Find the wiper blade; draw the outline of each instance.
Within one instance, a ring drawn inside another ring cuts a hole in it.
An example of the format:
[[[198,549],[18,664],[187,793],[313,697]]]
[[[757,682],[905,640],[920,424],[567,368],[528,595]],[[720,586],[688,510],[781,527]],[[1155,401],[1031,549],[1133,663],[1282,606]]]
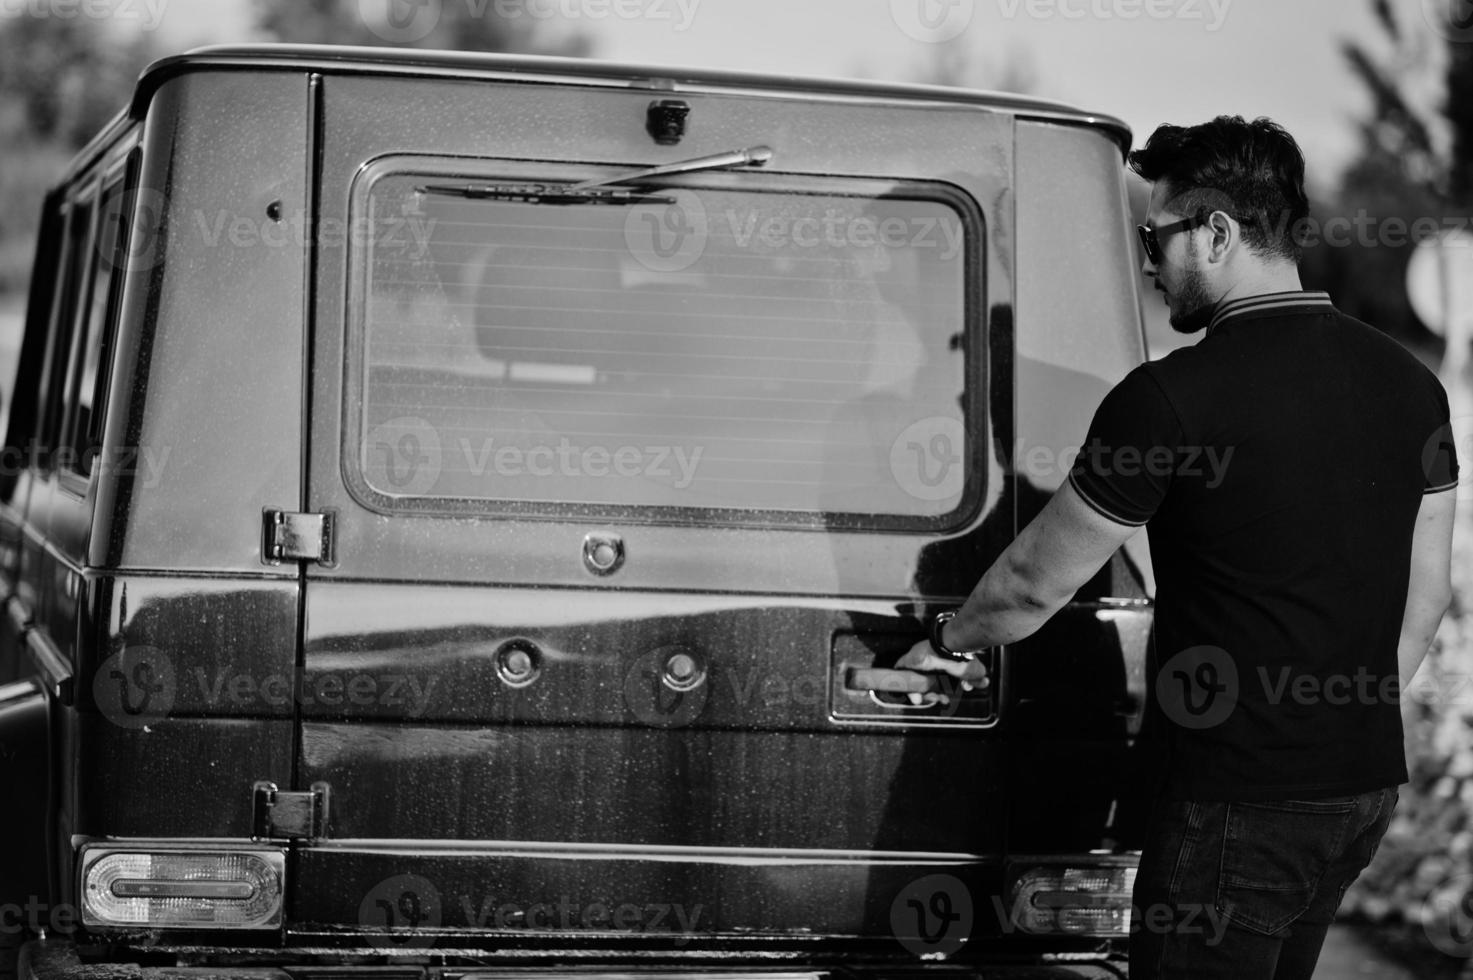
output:
[[[570,184],[545,184],[541,183],[507,184],[428,185],[416,188],[422,193],[456,196],[472,199],[555,205],[594,204],[618,205],[647,203],[674,204],[676,199],[666,194],[636,189],[618,189],[610,185],[639,183],[651,178],[702,171],[743,166],[763,166],[773,158],[773,151],[767,146],[757,146]]]
[[[585,181],[571,185],[567,190],[576,192],[609,185],[642,181],[648,178],[741,166],[764,166],[773,158],[773,150],[766,146],[757,146],[639,170],[619,175]]]
[[[524,184],[467,184],[463,185],[427,185],[415,188],[421,193],[460,197],[476,200],[489,200],[519,203],[565,205],[590,204],[619,205],[653,203],[674,204],[675,199],[666,195],[630,189],[579,189],[574,185]]]

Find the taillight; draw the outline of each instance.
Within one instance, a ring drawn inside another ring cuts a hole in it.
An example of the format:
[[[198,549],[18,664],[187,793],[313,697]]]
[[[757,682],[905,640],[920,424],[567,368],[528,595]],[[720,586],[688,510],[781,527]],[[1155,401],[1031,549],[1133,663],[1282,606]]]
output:
[[[1061,864],[1028,867],[1014,879],[1011,907],[1015,924],[1025,932],[1037,934],[1068,934],[1107,937],[1128,935],[1130,929],[1132,893],[1137,870],[1135,866],[1123,864],[1090,866]]]
[[[88,845],[81,853],[82,922],[88,926],[220,929],[270,929],[281,925],[284,885],[285,853],[277,849],[179,845],[156,846],[151,842],[147,845]]]

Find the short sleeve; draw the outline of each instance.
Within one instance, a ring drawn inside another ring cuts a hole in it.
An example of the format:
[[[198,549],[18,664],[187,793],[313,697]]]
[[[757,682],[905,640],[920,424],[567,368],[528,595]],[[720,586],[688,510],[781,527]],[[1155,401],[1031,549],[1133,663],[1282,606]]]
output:
[[[1433,393],[1432,416],[1429,421],[1433,427],[1433,433],[1423,446],[1424,494],[1442,492],[1456,487],[1459,479],[1459,467],[1456,448],[1456,437],[1451,423],[1449,404],[1446,392],[1441,383],[1428,372]]]
[[[1180,421],[1166,395],[1149,372],[1149,365],[1138,366],[1107,394],[1095,414],[1077,460],[1068,479],[1085,502],[1103,516],[1121,525],[1138,526],[1146,524],[1158,509],[1172,481],[1183,440]]]

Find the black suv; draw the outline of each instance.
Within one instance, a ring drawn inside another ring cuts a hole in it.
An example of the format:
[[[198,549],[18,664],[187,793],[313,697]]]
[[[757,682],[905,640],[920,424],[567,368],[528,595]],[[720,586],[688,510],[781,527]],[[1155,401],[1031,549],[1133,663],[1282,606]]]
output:
[[[178,977],[437,980],[570,977],[1119,976],[1133,872],[1127,761],[1140,733],[1151,610],[1143,569],[1123,551],[1034,639],[990,654],[994,684],[968,693],[892,666],[932,612],[955,605],[1057,486],[1102,394],[1145,356],[1122,160],[1131,136],[1119,121],[1040,101],[948,90],[522,58],[295,47],[204,49],[151,67],[116,120],[78,157],[47,197],[0,482],[0,767],[12,801],[1,813],[0,930],[27,980]],[[905,696],[921,689],[946,695],[925,707]]]

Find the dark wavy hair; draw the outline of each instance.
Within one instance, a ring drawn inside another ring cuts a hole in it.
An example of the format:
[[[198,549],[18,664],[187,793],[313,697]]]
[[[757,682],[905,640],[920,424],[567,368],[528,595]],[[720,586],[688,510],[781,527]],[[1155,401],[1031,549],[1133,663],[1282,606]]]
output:
[[[1173,212],[1189,217],[1221,209],[1239,222],[1245,244],[1255,252],[1299,262],[1302,253],[1295,226],[1309,215],[1309,204],[1304,189],[1304,158],[1297,143],[1285,129],[1264,116],[1249,122],[1242,117],[1222,115],[1204,124],[1186,127],[1165,124],[1157,128],[1143,147],[1129,153],[1130,168],[1149,182],[1165,181]]]

